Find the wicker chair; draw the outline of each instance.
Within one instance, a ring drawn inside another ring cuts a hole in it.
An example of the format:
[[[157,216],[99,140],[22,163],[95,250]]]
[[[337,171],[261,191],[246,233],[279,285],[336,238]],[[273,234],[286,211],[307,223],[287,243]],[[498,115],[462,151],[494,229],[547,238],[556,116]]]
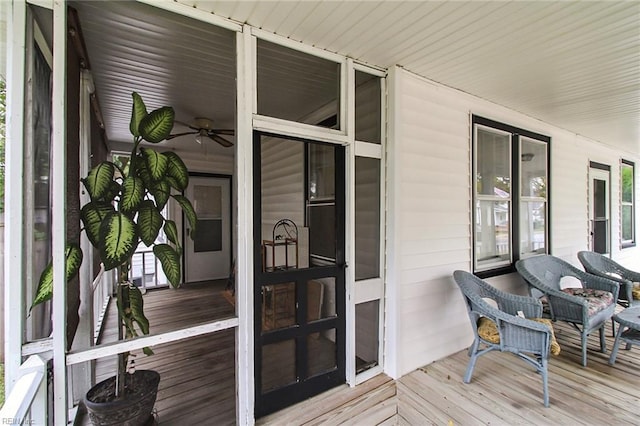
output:
[[[470,360],[463,379],[464,383],[469,383],[477,360],[481,356],[493,351],[511,352],[533,366],[542,375],[544,406],[549,406],[547,365],[550,351],[551,331],[547,325],[526,318],[536,318],[540,318],[542,314],[542,303],[534,298],[506,293],[495,288],[470,273],[458,270],[452,274],[464,297],[475,338],[473,343],[469,350]],[[490,318],[495,324],[500,338],[497,343],[487,340],[478,333],[479,322],[482,317]],[[487,298],[494,300],[499,308],[494,307],[485,300]],[[518,310],[524,314],[525,318],[518,317]]]
[[[626,308],[631,306],[640,304],[640,300],[634,300],[632,292],[634,282],[640,282],[640,273],[625,268],[609,258],[601,254],[589,251],[582,251],[578,253],[578,258],[587,272],[596,275],[613,280],[619,283],[620,287],[620,291],[618,296],[617,303]]]
[[[586,367],[587,363],[587,341],[588,335],[595,330],[599,331],[601,353],[606,353],[606,345],[604,333],[605,323],[613,316],[619,291],[619,284],[612,280],[587,273],[556,257],[549,255],[540,255],[516,261],[516,268],[519,273],[529,285],[529,291],[532,296],[542,296],[546,303],[545,312],[553,321],[560,320],[571,324],[581,333],[582,365]],[[560,282],[564,276],[570,276],[578,278],[582,284],[582,289],[561,289]]]

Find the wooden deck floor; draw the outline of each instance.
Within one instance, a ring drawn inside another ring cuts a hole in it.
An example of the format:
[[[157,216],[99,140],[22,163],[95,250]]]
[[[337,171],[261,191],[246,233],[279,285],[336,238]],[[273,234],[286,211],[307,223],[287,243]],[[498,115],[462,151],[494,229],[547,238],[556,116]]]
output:
[[[344,385],[286,409],[257,420],[258,425],[336,425],[340,424],[383,425],[640,425],[640,347],[634,347],[629,351],[620,348],[615,366],[608,366],[609,353],[613,344],[610,324],[607,325],[608,354],[599,353],[597,333],[589,338],[588,365],[585,369],[580,364],[579,335],[567,325],[559,323],[555,325],[556,336],[562,349],[560,356],[550,358],[549,369],[550,408],[543,407],[541,380],[532,368],[512,355],[493,353],[479,359],[471,384],[463,384],[462,379],[468,360],[465,350],[417,370],[396,381],[380,375],[354,388]],[[161,373],[160,389],[156,405],[160,425],[210,424],[220,425],[235,424],[235,335],[233,329],[179,342],[154,347],[155,356],[137,356],[137,368],[153,368]],[[158,289],[145,294],[145,306],[154,333],[233,315],[233,308],[221,295],[224,282],[186,286],[168,297]],[[116,361],[102,359],[97,364],[98,377],[106,377],[114,372],[108,362]],[[109,330],[103,338],[113,340],[114,334]]]
[[[136,369],[154,369],[160,373],[161,379],[155,407],[160,425],[212,424],[219,425],[234,425],[236,420],[235,361],[235,330],[232,329],[153,347],[154,355],[147,357],[140,352],[135,358]],[[178,289],[155,289],[147,292],[144,297],[145,312],[149,320],[151,333],[156,334],[234,316],[234,308],[222,295],[227,280],[184,285]],[[98,359],[96,363],[96,378],[98,382],[113,375],[115,370],[116,357]],[[115,325],[115,306],[111,305],[109,311],[102,341],[107,342],[116,340],[117,332]]]
[[[257,425],[336,425],[340,424],[363,425],[551,425],[640,425],[640,347],[634,347],[629,351],[621,349],[614,367],[608,365],[609,354],[613,344],[610,325],[607,326],[607,354],[599,353],[597,333],[589,338],[588,365],[585,369],[581,365],[579,335],[568,325],[559,323],[554,326],[562,352],[549,360],[549,376],[550,408],[545,408],[542,402],[542,388],[540,376],[521,360],[510,354],[493,353],[481,358],[477,363],[471,384],[463,384],[462,379],[469,359],[465,350],[412,372],[395,381],[381,375],[355,388],[341,387],[258,420]]]

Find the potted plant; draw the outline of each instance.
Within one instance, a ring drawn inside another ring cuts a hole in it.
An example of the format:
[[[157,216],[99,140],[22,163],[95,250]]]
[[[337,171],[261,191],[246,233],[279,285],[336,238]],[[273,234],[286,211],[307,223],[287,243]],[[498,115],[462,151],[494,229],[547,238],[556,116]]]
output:
[[[134,92],[130,128],[133,138],[133,146],[128,164],[123,167],[109,161],[104,161],[93,168],[82,182],[91,200],[80,209],[81,220],[89,241],[97,250],[106,270],[117,269],[117,288],[116,293],[120,340],[149,334],[149,322],[144,314],[142,292],[128,280],[132,257],[140,241],[149,246],[153,245],[153,252],[160,262],[164,272],[173,287],[179,287],[181,276],[181,247],[176,224],[162,215],[163,208],[171,197],[180,205],[193,233],[196,227],[197,217],[190,201],[180,193],[188,186],[189,178],[186,166],[175,152],[160,152],[140,146],[141,142],[160,143],[170,135],[175,117],[173,108],[164,106],[149,113],[140,95]],[[159,382],[159,373],[149,370],[127,371],[129,352],[118,356],[118,371],[115,376],[97,384],[88,391],[85,400],[93,424],[143,425],[150,420]],[[50,263],[42,273],[33,306],[52,298],[53,282],[52,265]],[[68,282],[78,272],[83,256],[82,250],[75,244],[68,244],[66,250],[66,276]],[[155,243],[161,228],[171,244]],[[144,354],[152,354],[151,348],[143,348]]]

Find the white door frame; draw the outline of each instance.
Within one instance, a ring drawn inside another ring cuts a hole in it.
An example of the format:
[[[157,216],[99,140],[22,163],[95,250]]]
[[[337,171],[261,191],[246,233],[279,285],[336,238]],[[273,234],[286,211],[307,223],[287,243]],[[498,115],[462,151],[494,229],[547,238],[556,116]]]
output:
[[[606,256],[611,254],[611,166],[591,161],[589,164],[588,195],[588,217],[589,221],[588,225],[589,235],[589,249],[593,251],[603,252]],[[595,202],[596,193],[594,185],[596,180],[605,182],[605,206],[604,217],[595,217]],[[607,222],[605,223],[606,237],[606,246],[603,251],[602,249],[596,250],[595,243],[595,235],[597,223],[603,220]]]
[[[232,200],[233,195],[232,188],[232,176],[228,175],[208,174],[200,173],[196,174],[192,173],[190,176],[190,184],[186,191],[194,190],[194,182],[200,181],[206,185],[211,182],[224,180],[224,184],[222,190],[222,197],[221,201],[222,205],[221,219],[222,223],[222,252],[221,256],[226,257],[224,265],[220,265],[220,272],[210,277],[199,277],[192,271],[190,272],[190,261],[194,260],[193,255],[190,260],[190,253],[195,254],[193,251],[195,241],[188,237],[186,230],[189,226],[188,222],[183,220],[184,249],[183,253],[184,257],[183,261],[184,267],[184,283],[191,282],[202,281],[212,279],[223,279],[229,276],[231,261],[233,257],[232,226],[233,221]],[[187,198],[194,200],[191,196]],[[197,211],[195,204],[194,207]]]

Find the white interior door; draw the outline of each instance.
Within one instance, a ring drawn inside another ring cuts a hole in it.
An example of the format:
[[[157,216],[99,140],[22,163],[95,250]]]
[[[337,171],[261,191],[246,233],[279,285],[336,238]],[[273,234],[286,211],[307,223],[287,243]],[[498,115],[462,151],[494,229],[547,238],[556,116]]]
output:
[[[227,278],[229,274],[231,245],[230,238],[230,179],[215,177],[191,177],[190,182],[185,194],[191,201],[198,217],[197,229],[192,238],[185,238],[185,282],[191,282]],[[189,224],[185,221],[185,236],[189,231]]]
[[[590,249],[595,252],[607,255],[610,251],[610,172],[602,168],[591,167],[589,171],[589,216],[590,238]]]

